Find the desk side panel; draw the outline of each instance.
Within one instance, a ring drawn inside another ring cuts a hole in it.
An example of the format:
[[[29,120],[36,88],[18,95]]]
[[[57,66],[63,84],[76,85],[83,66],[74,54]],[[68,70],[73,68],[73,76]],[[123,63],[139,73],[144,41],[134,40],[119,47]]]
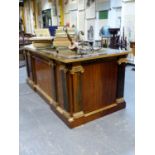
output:
[[[87,113],[110,105],[111,104],[115,103],[116,99],[116,95],[117,79],[117,61],[115,60],[111,61],[96,62],[92,63],[83,65],[84,69],[84,72],[82,76],[82,103],[84,112]]]

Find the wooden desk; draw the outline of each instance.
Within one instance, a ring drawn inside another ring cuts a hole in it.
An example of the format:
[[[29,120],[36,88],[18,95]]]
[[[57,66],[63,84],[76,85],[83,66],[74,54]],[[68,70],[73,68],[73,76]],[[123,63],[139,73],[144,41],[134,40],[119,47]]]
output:
[[[63,58],[58,55],[49,54],[48,50],[37,50],[31,47],[30,45],[25,48],[27,67],[27,73],[28,77],[27,81],[29,85],[43,97],[49,104],[55,113],[71,128],[75,127],[108,114],[124,108],[126,104],[124,98],[124,89],[125,67],[126,57],[129,52],[119,52],[118,50],[114,50],[106,49],[107,54],[91,56],[90,57],[71,59]]]
[[[135,42],[130,42],[130,47],[132,48],[132,52],[135,57]]]

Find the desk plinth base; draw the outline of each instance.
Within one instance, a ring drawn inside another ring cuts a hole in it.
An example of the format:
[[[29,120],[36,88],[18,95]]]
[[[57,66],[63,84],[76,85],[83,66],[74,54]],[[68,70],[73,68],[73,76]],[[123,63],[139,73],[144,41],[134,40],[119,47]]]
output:
[[[69,128],[73,128],[81,125],[96,119],[109,114],[117,111],[122,109],[126,107],[126,103],[123,99],[122,101],[120,100],[118,104],[116,100],[116,102],[110,105],[100,109],[98,109],[94,111],[87,113],[83,113],[77,117],[72,116],[67,112],[66,112],[60,107],[59,106],[53,99],[44,93],[44,91],[36,85],[30,80],[28,78],[27,82],[30,87],[35,91],[48,103],[50,107],[55,113]]]

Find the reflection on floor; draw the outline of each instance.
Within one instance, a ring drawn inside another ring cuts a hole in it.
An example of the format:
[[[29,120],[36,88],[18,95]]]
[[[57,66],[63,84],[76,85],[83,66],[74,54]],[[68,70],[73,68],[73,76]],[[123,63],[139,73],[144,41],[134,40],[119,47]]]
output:
[[[25,67],[20,68],[20,106],[20,155],[134,155],[134,100],[135,96],[134,87],[135,72],[133,71],[131,66],[127,66],[126,70],[125,93],[125,99],[127,103],[127,108],[109,115],[88,123],[79,127],[73,129],[69,129],[50,109],[43,99],[36,93],[32,90],[29,87],[25,82],[26,76],[26,71]]]

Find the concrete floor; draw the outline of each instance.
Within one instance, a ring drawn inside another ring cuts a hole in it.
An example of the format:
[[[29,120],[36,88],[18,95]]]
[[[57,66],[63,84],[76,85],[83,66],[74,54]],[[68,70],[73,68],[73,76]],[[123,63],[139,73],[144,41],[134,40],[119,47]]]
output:
[[[73,129],[69,129],[50,109],[43,99],[36,93],[32,90],[29,87],[25,82],[26,76],[26,71],[25,67],[20,69],[20,82],[19,86],[20,90],[19,92],[20,96],[20,100],[19,104],[20,110],[20,131],[19,129],[20,137],[20,155],[134,155],[134,141],[135,137],[134,132],[135,125],[134,114],[135,92],[134,88],[135,82],[135,73],[131,70],[132,66],[127,66],[126,70],[125,89],[125,99],[127,103],[127,108],[109,115],[88,123],[79,127]]]

